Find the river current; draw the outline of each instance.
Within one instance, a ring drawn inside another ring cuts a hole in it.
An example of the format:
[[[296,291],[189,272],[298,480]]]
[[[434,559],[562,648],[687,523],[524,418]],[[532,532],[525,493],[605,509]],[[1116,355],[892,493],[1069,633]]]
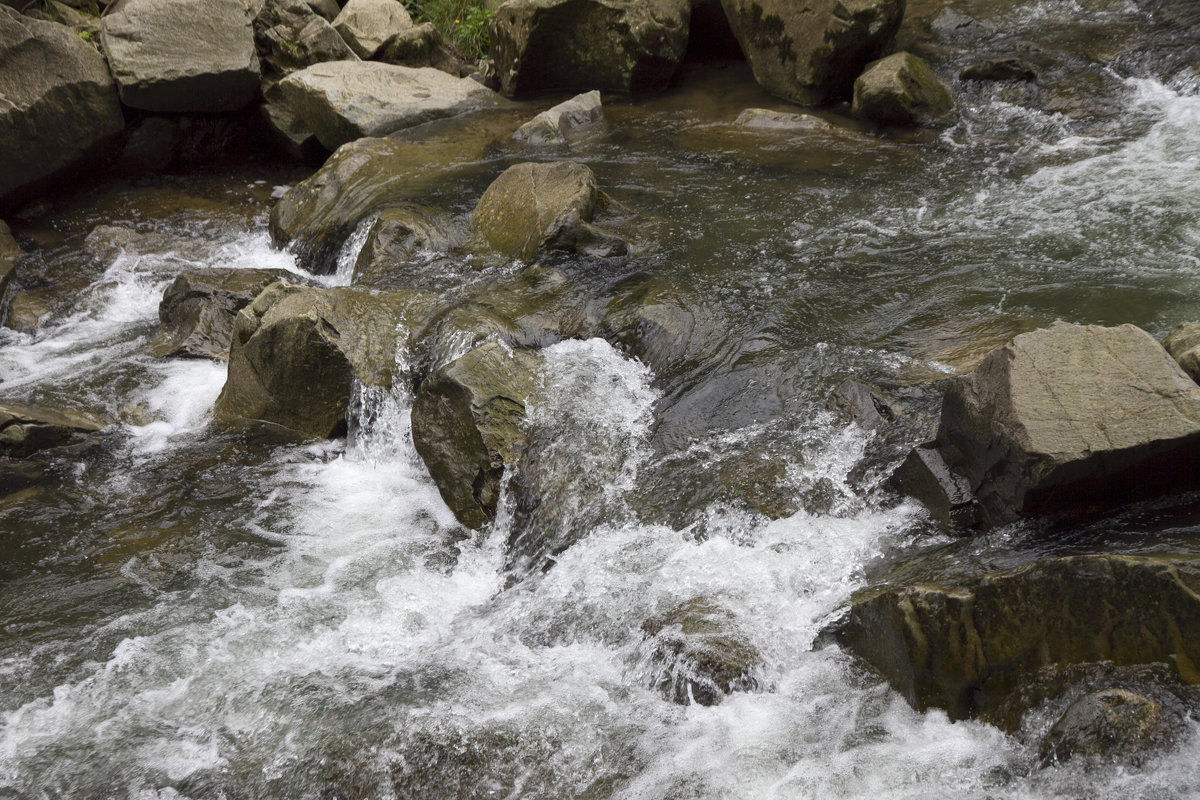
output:
[[[1014,334],[1050,323],[1138,324],[1157,336],[1200,313],[1200,79],[1186,70],[1163,77],[1117,77],[1119,106],[1099,125],[976,88],[952,128],[902,139],[753,139],[725,124],[730,109],[773,103],[737,73],[714,106],[712,85],[608,109],[607,130],[573,149],[616,199],[667,221],[660,247],[619,266],[561,264],[562,271],[604,295],[659,279],[703,314],[711,336],[687,363],[656,371],[600,338],[552,344],[531,415],[548,443],[543,460],[557,476],[553,523],[577,534],[545,573],[514,576],[506,571],[507,513],[482,532],[462,530],[441,500],[409,438],[410,387],[359,390],[346,439],[301,444],[258,432],[223,432],[208,425],[226,367],[205,361],[157,360],[146,354],[162,292],[180,270],[198,266],[297,269],[289,253],[271,249],[265,223],[271,190],[304,174],[267,166],[131,182],[60,206],[42,258],[70,263],[93,225],[128,226],[141,234],[97,266],[70,309],[32,334],[0,333],[0,389],[5,399],[96,409],[118,421],[95,447],[58,465],[52,482],[0,499],[0,798],[871,798],[1194,797],[1200,778],[1200,723],[1141,765],[1038,767],[1037,746],[1052,710],[1030,712],[1017,734],[914,709],[819,634],[878,565],[949,542],[930,533],[923,512],[882,489],[882,472],[855,473],[872,435],[836,420],[823,406],[832,387],[851,376],[895,387],[954,374]],[[761,691],[735,693],[716,706],[670,704],[650,687],[640,622],[695,596],[720,603],[762,658]],[[790,508],[774,520],[730,496],[721,475],[767,463]],[[428,201],[464,218],[482,190],[516,154],[504,151],[441,186]],[[981,560],[1022,540],[1019,525],[986,536],[970,551]],[[1200,530],[1174,516],[1168,535],[1177,546]],[[1151,513],[1124,527],[1164,533]]]

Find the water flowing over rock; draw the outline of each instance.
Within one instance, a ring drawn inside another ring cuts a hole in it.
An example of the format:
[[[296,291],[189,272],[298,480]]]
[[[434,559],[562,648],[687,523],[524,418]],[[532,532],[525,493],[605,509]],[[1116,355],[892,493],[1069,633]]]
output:
[[[592,223],[598,212],[612,209],[616,204],[598,189],[594,173],[584,165],[573,162],[523,163],[509,168],[490,185],[475,207],[472,218],[474,228],[492,249],[505,256],[529,260],[542,250],[564,249],[598,255],[619,255],[628,252],[628,241]]]
[[[1063,763],[1074,758],[1102,759],[1106,761],[1132,760],[1165,741],[1163,706],[1155,700],[1124,689],[1109,689],[1089,693],[1072,703],[1045,736],[1040,746],[1039,755],[1043,766]]]
[[[1200,455],[1200,389],[1150,335],[1131,325],[1109,328],[1061,324],[1019,336],[987,357],[974,372],[951,382],[945,396],[936,444],[950,469],[965,478],[979,501],[985,526],[1002,524],[1025,514],[1070,508],[1078,510],[1146,497],[1197,484],[1189,465]]]
[[[348,0],[333,23],[333,27],[360,58],[369,59],[377,55],[389,40],[414,28],[413,21],[404,6],[397,0]]]
[[[899,52],[870,64],[854,83],[852,114],[881,124],[898,125],[914,125],[933,124],[946,118],[953,109],[953,98],[924,60],[907,52]]]
[[[35,188],[38,182],[85,161],[89,153],[120,133],[125,125],[115,86],[102,56],[69,29],[58,24],[32,20],[7,7],[0,7],[0,95],[5,101],[0,106],[0,204]]]
[[[584,127],[603,119],[603,113],[600,92],[592,91],[564,101],[541,113],[520,127],[513,135],[516,140],[534,145],[549,144],[561,144],[567,142],[567,133],[576,129]]]
[[[501,482],[506,471],[515,465],[528,440],[525,428],[527,400],[537,387],[541,358],[536,352],[509,348],[497,342],[485,342],[424,380],[418,389],[412,412],[412,439],[447,505],[463,525],[477,530],[496,517]]]
[[[365,137],[378,137],[434,120],[498,106],[503,102],[493,91],[468,78],[455,78],[435,68],[414,68],[382,63],[341,61],[314,65],[285,78],[280,85],[283,95],[294,113],[317,137],[326,148],[333,150],[348,142]]]
[[[835,628],[838,641],[877,670],[917,709],[944,708],[954,720],[977,716],[1005,727],[1014,720],[998,715],[1042,669],[1105,661],[1118,665],[1165,663],[1183,684],[1200,684],[1200,562],[1196,557],[1091,555],[1047,559],[962,582],[895,586],[888,583],[861,592],[853,599],[848,617]]]
[[[433,210],[411,205],[384,208],[370,229],[355,265],[353,282],[380,285],[396,282],[400,274],[418,273],[412,276],[418,280],[423,264],[413,262],[420,252],[448,252],[462,239],[443,215]]]
[[[423,328],[434,309],[435,301],[427,292],[379,292],[343,287],[329,289],[305,288],[282,282],[270,286],[237,315],[230,352],[228,377],[215,406],[215,418],[226,425],[241,420],[258,420],[276,424],[310,437],[325,438],[343,430],[353,380],[371,386],[390,386],[396,372],[396,354],[408,331]]]
[[[560,89],[614,91],[628,94],[665,89],[686,52],[691,5],[687,0],[509,0],[497,10],[488,24],[493,56],[504,94],[515,96]]]
[[[82,412],[10,403],[0,404],[0,455],[11,457],[25,457],[35,452],[68,444],[79,440],[81,434],[94,434],[104,429],[105,425],[99,418]]]
[[[259,269],[240,269],[218,270],[189,270],[180,274],[166,291],[159,307],[160,328],[151,348],[156,357],[210,358],[222,361],[227,361],[237,312],[251,303],[268,285],[289,276],[285,270]]]
[[[780,0],[722,0],[730,26],[753,70],[757,82],[769,92],[790,101],[808,105],[822,104],[848,96],[853,83],[865,64],[880,56],[899,28],[905,9],[905,0],[822,0],[801,4]]]
[[[119,0],[105,16],[102,42],[123,102],[130,107],[159,112],[216,112],[234,110],[247,106],[259,91],[260,66],[255,47],[252,23],[243,0]]]

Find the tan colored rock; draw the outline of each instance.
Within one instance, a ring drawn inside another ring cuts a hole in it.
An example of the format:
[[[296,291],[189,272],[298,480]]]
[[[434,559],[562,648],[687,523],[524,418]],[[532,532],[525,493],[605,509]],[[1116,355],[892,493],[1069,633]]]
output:
[[[368,59],[375,57],[389,39],[414,27],[413,20],[399,0],[349,0],[333,22],[333,26],[359,58]]]
[[[1195,381],[1200,382],[1200,322],[1185,322],[1174,328],[1162,342],[1164,348],[1188,375]]]

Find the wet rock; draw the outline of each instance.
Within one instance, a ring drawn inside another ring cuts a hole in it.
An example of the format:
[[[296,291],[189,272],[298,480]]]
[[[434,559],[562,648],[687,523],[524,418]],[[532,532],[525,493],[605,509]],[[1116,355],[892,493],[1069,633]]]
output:
[[[124,254],[171,253],[179,253],[185,242],[182,238],[156,232],[139,231],[129,227],[109,225],[97,225],[89,233],[84,241],[84,249],[95,261],[104,266],[111,265],[116,259]]]
[[[415,281],[421,280],[418,272],[424,263],[413,264],[421,251],[447,252],[460,243],[460,237],[445,216],[434,210],[413,205],[384,208],[371,228],[357,259],[354,271],[354,282],[378,285],[399,285],[407,274]]]
[[[953,109],[953,98],[924,60],[907,52],[901,52],[872,63],[867,67],[854,83],[852,113],[856,116],[886,125],[924,125],[936,123],[946,118]]]
[[[903,412],[877,388],[865,383],[852,379],[846,379],[834,389],[826,403],[827,408],[866,430],[878,431],[890,428],[903,418]]]
[[[681,369],[693,366],[719,348],[724,336],[723,325],[719,310],[704,302],[702,298],[690,294],[667,279],[650,279],[618,291],[605,310],[603,325],[605,337],[649,366],[660,377],[676,374]]]
[[[601,90],[628,94],[666,89],[686,51],[691,7],[689,0],[508,0],[495,13],[489,23],[492,56],[498,69],[503,93],[514,97],[555,90]]]
[[[305,0],[267,0],[254,20],[255,39],[264,72],[270,75],[284,76],[312,65],[328,61],[357,61],[358,57],[328,21],[313,10]]]
[[[251,21],[243,0],[120,0],[105,14],[102,42],[123,103],[130,107],[159,112],[217,112],[240,109],[252,101],[259,91],[260,71]]]
[[[345,287],[329,289],[306,288],[280,282],[268,287],[248,306],[238,312],[230,350],[228,378],[217,401],[214,416],[222,424],[236,424],[242,420],[259,420],[285,427],[310,437],[327,437],[343,432],[352,383],[389,387],[396,373],[396,353],[408,331],[424,326],[436,303],[426,292],[377,292]]]
[[[0,106],[0,203],[16,201],[36,189],[39,183],[65,170],[86,163],[91,155],[122,131],[124,122],[114,83],[102,55],[68,28],[57,24],[30,19],[7,7],[0,7],[0,94],[5,100]]]
[[[98,418],[82,412],[11,403],[0,404],[0,456],[22,458],[38,451],[66,445],[79,440],[81,435],[94,434],[104,429],[105,424]]]
[[[1008,81],[1033,82],[1037,80],[1038,74],[1034,67],[1018,58],[1009,57],[988,59],[973,63],[963,68],[958,75],[961,80],[989,81]]]
[[[1163,743],[1163,706],[1155,700],[1124,689],[1109,689],[1086,694],[1070,705],[1042,740],[1039,756],[1043,767],[1066,762],[1074,758],[1101,759],[1105,761],[1131,761]]]
[[[333,26],[354,52],[362,59],[373,58],[390,38],[414,28],[412,19],[402,4],[396,0],[349,0],[334,21]]]
[[[667,700],[682,705],[694,703],[707,706],[716,705],[734,691],[755,691],[762,688],[758,676],[762,663],[761,657],[736,626],[729,612],[703,598],[694,598],[665,613],[647,619],[640,625],[645,638],[640,648],[643,660],[648,662],[648,684]]]
[[[837,641],[878,671],[917,709],[944,708],[954,720],[977,716],[1003,726],[1019,722],[1020,714],[997,715],[1003,705],[1020,702],[1022,689],[1045,668],[1104,662],[1117,665],[1166,664],[1183,684],[1200,684],[1200,560],[1193,556],[1143,556],[1091,555],[1044,559],[1012,569],[960,581],[897,585],[887,580],[854,596],[848,616],[834,628]]]
[[[4,318],[4,326],[22,333],[32,333],[54,312],[54,306],[51,299],[53,293],[44,287],[21,289],[15,292],[8,304]]]
[[[1020,336],[987,357],[973,373],[950,381],[944,400],[936,443],[950,469],[966,479],[980,504],[984,525],[999,525],[1030,513],[1081,509],[1133,500],[1195,485],[1191,470],[1184,467],[1200,455],[1200,389],[1150,335],[1131,325],[1109,328],[1060,324]]]
[[[509,168],[490,185],[478,202],[472,216],[472,226],[491,249],[507,257],[529,260],[542,251],[559,249],[599,256],[620,255],[628,252],[630,244],[619,236],[591,223],[600,213],[613,212],[623,215],[616,203],[598,189],[595,177],[587,166],[573,162],[523,163]]]
[[[227,361],[237,312],[251,303],[269,284],[292,275],[283,270],[271,269],[210,269],[186,271],[180,274],[166,291],[159,307],[160,330],[151,344],[151,352],[157,357],[209,358],[222,361]]]
[[[964,531],[974,529],[979,523],[979,511],[977,503],[967,480],[951,471],[939,450],[931,445],[924,445],[913,449],[891,476],[891,484],[900,493],[918,500],[926,507],[934,521],[946,530]]]
[[[604,119],[600,93],[596,90],[575,97],[561,103],[538,115],[520,127],[513,135],[516,140],[534,145],[549,144],[561,144],[567,142],[567,133]]]
[[[1195,381],[1200,382],[1200,322],[1185,322],[1175,327],[1162,342],[1164,348],[1186,373]]]
[[[751,108],[743,111],[735,120],[735,124],[744,128],[783,131],[830,130],[834,127],[826,121],[812,115],[781,112],[758,108]]]
[[[312,130],[324,147],[333,150],[359,138],[380,136],[437,119],[497,106],[503,101],[495,93],[469,78],[454,78],[434,68],[413,68],[381,63],[340,61],[314,65],[287,77],[279,84],[283,95],[296,117]],[[361,102],[363,97],[372,98],[370,103]]]
[[[526,423],[526,402],[537,386],[542,356],[530,351],[511,349],[498,342],[488,342],[473,349],[424,380],[418,389],[411,416],[413,441],[447,505],[463,525],[477,530],[495,518],[502,476],[515,465],[528,441]]]
[[[904,0],[855,0],[848,2],[821,0],[800,4],[779,0],[722,0],[730,26],[752,68],[757,82],[770,93],[790,101],[808,105],[827,103],[848,96],[855,79],[867,63],[879,57],[900,26],[905,6]]]
[[[16,266],[24,253],[12,235],[11,231],[6,223],[0,220],[0,308],[1,310],[9,288],[12,284]]]
[[[269,220],[270,231],[276,246],[290,245],[300,266],[316,275],[334,272],[338,251],[360,221],[384,207],[405,201],[419,199],[426,190],[437,185],[482,153],[484,143],[457,141],[427,145],[400,142],[388,139],[360,139],[338,149],[317,172],[288,191],[271,210]]]

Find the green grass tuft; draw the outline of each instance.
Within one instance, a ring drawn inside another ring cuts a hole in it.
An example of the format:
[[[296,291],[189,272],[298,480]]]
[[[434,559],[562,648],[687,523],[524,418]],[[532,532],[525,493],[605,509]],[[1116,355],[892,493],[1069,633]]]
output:
[[[480,0],[401,0],[416,22],[431,21],[458,57],[468,61],[474,61],[488,54],[489,43],[487,25],[492,13]]]

